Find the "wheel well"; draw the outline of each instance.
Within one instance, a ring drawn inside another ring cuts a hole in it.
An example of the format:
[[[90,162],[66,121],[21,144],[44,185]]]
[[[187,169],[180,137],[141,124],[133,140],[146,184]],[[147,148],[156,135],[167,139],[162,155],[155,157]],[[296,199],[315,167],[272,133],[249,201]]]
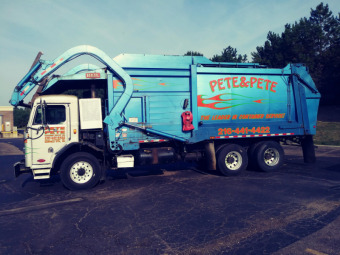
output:
[[[62,162],[70,155],[79,152],[86,152],[93,155],[94,156],[100,161],[98,162],[102,162],[104,158],[103,153],[104,152],[96,148],[91,147],[90,145],[79,143],[75,143],[58,152],[54,160],[52,168],[52,173],[55,174],[59,172]]]

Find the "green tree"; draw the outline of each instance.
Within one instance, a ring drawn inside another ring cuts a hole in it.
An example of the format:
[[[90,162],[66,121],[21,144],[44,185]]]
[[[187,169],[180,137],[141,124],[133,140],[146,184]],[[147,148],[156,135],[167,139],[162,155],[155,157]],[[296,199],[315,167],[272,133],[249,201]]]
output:
[[[203,56],[203,54],[199,52],[195,51],[186,51],[188,52],[183,55],[186,56]]]
[[[221,55],[214,55],[211,60],[214,62],[246,62],[247,60],[247,55],[245,55],[237,54],[237,49],[230,46],[228,46],[228,47],[222,50]]]
[[[28,122],[31,110],[32,109],[26,108],[14,108],[13,116],[14,118],[14,126],[17,126],[19,128],[26,127],[26,126]]]
[[[253,62],[258,62],[273,67],[283,67],[289,63],[305,63],[309,68],[311,74],[318,88],[322,94],[322,103],[339,103],[338,97],[340,96],[340,87],[336,85],[339,78],[340,49],[339,47],[340,37],[340,27],[339,18],[334,16],[330,10],[327,4],[320,3],[315,9],[311,9],[311,16],[308,18],[303,18],[293,24],[285,24],[284,32],[280,35],[272,32],[268,33],[266,41],[263,46],[256,47],[256,52],[251,53]]]
[[[315,32],[317,36],[317,40],[315,42],[315,50],[316,58],[313,72],[316,78],[316,81],[319,85],[320,90],[323,95],[323,103],[330,104],[340,104],[339,98],[340,96],[340,88],[339,84],[340,74],[339,72],[340,68],[340,21],[339,16],[337,17],[333,16],[327,5],[319,4],[315,10],[311,9],[311,14],[310,21],[315,28]]]

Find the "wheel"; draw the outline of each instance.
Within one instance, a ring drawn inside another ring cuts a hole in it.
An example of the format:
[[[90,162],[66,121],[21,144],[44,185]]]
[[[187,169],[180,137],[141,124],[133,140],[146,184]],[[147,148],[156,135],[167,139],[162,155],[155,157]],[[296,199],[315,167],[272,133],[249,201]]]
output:
[[[69,155],[64,161],[61,166],[61,179],[63,183],[68,189],[73,190],[77,190],[91,188],[99,182],[101,175],[100,165],[97,159],[92,155],[88,153],[83,152],[80,152]]]
[[[255,153],[255,163],[257,168],[265,172],[269,172],[274,171],[278,169],[282,166],[284,159],[284,153],[283,149],[280,144],[274,141],[264,141],[256,148]]]
[[[229,144],[220,149],[217,156],[217,165],[218,169],[223,175],[228,176],[234,176],[240,174],[246,168],[248,163],[248,159],[246,151],[244,148],[238,145],[234,144]]]
[[[247,168],[252,170],[256,168],[256,153],[255,155],[256,150],[260,144],[261,146],[263,142],[264,141],[260,141],[260,142],[253,143],[248,149],[247,153],[248,157],[248,166]]]

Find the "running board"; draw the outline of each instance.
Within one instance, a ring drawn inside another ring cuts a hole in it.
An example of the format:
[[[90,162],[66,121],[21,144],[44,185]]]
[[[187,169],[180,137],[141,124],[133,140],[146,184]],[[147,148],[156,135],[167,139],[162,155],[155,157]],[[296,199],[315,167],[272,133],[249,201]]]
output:
[[[34,170],[32,171],[34,176],[34,179],[49,179],[50,177],[50,169],[36,169],[38,170]]]

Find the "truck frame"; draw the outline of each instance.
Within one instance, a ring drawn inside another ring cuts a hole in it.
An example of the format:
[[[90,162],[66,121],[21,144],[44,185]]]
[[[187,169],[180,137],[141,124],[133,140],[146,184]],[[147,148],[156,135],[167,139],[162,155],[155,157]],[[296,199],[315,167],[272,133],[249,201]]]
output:
[[[203,56],[174,56],[122,54],[113,59],[97,48],[87,45],[82,45],[70,49],[52,61],[40,60],[42,53],[39,53],[30,70],[14,89],[10,102],[14,106],[32,107],[31,114],[25,134],[25,159],[15,164],[15,174],[32,173],[35,179],[46,179],[55,174],[59,174],[64,185],[71,190],[90,188],[105,178],[106,170],[133,167],[137,165],[167,163],[180,160],[187,161],[197,161],[208,170],[219,170],[222,175],[230,176],[239,174],[249,166],[265,171],[275,171],[283,164],[284,151],[280,143],[290,141],[302,145],[305,162],[315,162],[313,136],[316,132],[317,113],[320,95],[306,67],[302,64],[290,64],[282,69],[275,69],[252,63],[235,63],[213,62]],[[102,68],[92,64],[83,64],[75,67],[62,75],[54,75],[55,71],[65,64],[82,55],[89,55],[104,65]],[[38,88],[29,104],[23,102],[26,97],[34,88]]]

